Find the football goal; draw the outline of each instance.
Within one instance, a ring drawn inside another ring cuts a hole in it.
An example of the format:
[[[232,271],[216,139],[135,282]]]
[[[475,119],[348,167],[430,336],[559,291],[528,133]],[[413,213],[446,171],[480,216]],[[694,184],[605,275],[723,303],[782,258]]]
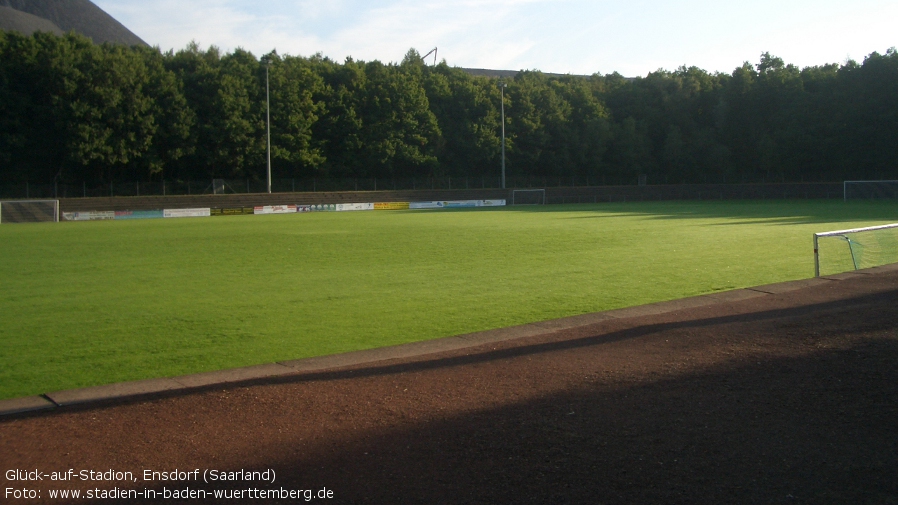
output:
[[[59,200],[10,200],[8,201],[0,201],[0,223],[52,222],[59,222]]]
[[[898,199],[898,180],[882,180],[874,181],[844,181],[843,186],[843,192],[844,200],[855,199]]]
[[[813,238],[815,267],[815,276],[827,275],[898,262],[898,223],[885,225],[854,229],[815,233]]]
[[[545,189],[514,189],[512,195],[512,205],[541,205],[545,204]]]

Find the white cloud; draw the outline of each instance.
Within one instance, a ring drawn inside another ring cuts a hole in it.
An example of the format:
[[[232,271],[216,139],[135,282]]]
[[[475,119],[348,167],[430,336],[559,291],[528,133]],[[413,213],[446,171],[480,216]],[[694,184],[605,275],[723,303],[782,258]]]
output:
[[[272,0],[262,3],[245,0],[93,0],[150,44],[178,50],[194,39],[202,45],[216,45],[227,51],[241,46],[258,56],[276,48],[280,54],[309,55],[319,52],[340,62],[349,55],[359,60],[399,61],[411,46],[423,53],[435,46],[450,65],[502,69],[538,69],[549,72],[586,74],[617,71],[625,75],[643,75],[658,68],[675,69],[682,64],[729,72],[746,60],[754,62],[766,50],[800,66],[844,61],[846,54],[858,59],[875,50],[882,51],[898,43],[891,24],[898,16],[898,2],[879,0],[857,0],[850,4],[835,0],[797,1],[762,0],[722,3],[710,0],[635,0],[628,2],[605,0],[392,0],[371,2],[359,0]]]

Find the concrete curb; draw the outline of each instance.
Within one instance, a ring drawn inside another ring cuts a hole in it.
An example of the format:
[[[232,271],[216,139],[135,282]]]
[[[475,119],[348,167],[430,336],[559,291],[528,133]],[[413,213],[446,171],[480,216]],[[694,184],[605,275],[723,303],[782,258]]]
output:
[[[301,372],[309,372],[450,351],[490,343],[534,336],[550,332],[586,326],[608,320],[654,315],[784,293],[844,280],[862,278],[881,273],[898,271],[898,263],[859,271],[817,278],[799,280],[702,295],[693,297],[576,316],[425,341],[380,348],[209,372],[170,378],[149,379],[53,392],[44,395],[0,400],[0,416],[52,409],[72,405],[98,402],[163,392],[286,375]]]

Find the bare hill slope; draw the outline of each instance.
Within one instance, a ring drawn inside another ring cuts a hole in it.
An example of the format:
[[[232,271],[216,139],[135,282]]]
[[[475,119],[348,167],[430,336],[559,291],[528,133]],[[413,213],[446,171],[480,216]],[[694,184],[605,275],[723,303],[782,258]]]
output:
[[[49,25],[39,23],[32,18],[41,18],[63,32],[73,30],[90,38],[97,44],[108,42],[129,45],[147,45],[144,41],[89,0],[0,0],[0,7],[7,7],[0,10],[0,29],[13,29],[27,34],[37,30],[46,31]],[[17,22],[20,28],[13,26]]]
[[[10,7],[0,5],[0,30],[15,31],[27,35],[38,31],[54,33],[61,36],[64,32],[52,22],[46,19],[24,12],[16,10]]]

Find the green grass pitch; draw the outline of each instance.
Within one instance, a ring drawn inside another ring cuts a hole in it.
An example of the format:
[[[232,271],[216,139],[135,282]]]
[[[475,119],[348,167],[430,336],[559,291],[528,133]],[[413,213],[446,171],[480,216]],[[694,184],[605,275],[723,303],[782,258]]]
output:
[[[634,203],[440,211],[392,211],[222,217],[193,219],[0,225],[0,399],[142,378],[172,376],[389,345],[813,276],[812,233],[898,221],[898,204],[835,201]]]

